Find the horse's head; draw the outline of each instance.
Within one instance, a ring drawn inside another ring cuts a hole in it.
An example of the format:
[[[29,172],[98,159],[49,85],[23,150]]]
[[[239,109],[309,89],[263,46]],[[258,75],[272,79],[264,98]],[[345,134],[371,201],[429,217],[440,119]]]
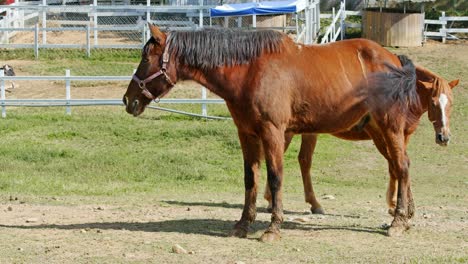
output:
[[[442,146],[446,146],[450,139],[450,128],[449,128],[453,97],[452,94],[452,90],[460,81],[456,80],[449,82],[442,78],[437,76],[426,70],[422,70],[418,68],[417,71],[418,79],[417,84],[419,89],[423,90],[425,95],[422,99],[423,105],[427,107],[428,115],[429,120],[432,122],[436,134],[435,139],[436,143]]]
[[[157,26],[149,24],[152,37],[148,41],[144,47],[142,53],[142,58],[138,67],[128,87],[123,99],[127,112],[136,116],[140,115],[148,104],[153,100],[158,100],[168,92],[175,84],[176,79],[175,70],[175,65],[169,62],[169,53],[166,41],[167,35],[159,30]]]

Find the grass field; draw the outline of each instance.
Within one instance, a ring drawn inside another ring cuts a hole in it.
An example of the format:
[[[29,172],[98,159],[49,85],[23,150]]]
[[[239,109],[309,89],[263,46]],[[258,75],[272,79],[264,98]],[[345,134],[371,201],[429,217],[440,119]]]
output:
[[[468,151],[468,74],[468,54],[463,55],[467,45],[436,46],[392,51],[405,54],[450,80],[460,78],[462,83],[454,91],[456,101],[451,121],[453,140],[448,148],[435,145],[432,126],[425,115],[410,144],[411,172],[417,213],[412,230],[399,239],[384,236],[383,225],[392,221],[386,213],[385,192],[388,178],[386,161],[379,154],[371,142],[348,142],[325,135],[320,137],[314,160],[313,175],[314,186],[327,215],[317,216],[306,214],[308,207],[303,201],[299,167],[296,158],[300,141],[296,137],[285,157],[284,206],[286,210],[282,241],[271,245],[256,242],[270,217],[262,208],[266,203],[259,197],[259,216],[248,239],[226,238],[234,222],[240,217],[243,200],[242,156],[233,121],[208,121],[149,110],[141,117],[135,118],[125,113],[123,107],[91,107],[73,108],[72,116],[65,116],[63,108],[8,108],[8,118],[0,120],[0,263],[57,263],[61,262],[98,263],[233,263],[240,261],[247,263],[321,263],[392,262],[417,263],[468,262]],[[178,243],[194,254],[173,254],[170,248]],[[227,115],[226,109],[221,106],[209,106],[213,113]],[[336,196],[335,200],[321,200],[324,193]],[[264,171],[260,182],[266,181]]]

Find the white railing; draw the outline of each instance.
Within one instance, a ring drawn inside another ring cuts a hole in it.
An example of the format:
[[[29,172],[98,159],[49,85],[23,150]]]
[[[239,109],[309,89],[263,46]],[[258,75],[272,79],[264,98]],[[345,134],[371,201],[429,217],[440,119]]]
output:
[[[442,16],[437,20],[424,20],[425,25],[424,29],[424,33],[425,41],[429,37],[435,37],[442,38],[442,42],[445,43],[447,39],[456,39],[458,38],[450,33],[468,33],[468,28],[452,28],[453,23],[457,21],[461,21],[465,22],[468,21],[468,16],[462,17],[449,17],[445,16],[445,12],[442,12]],[[427,31],[428,25],[439,25],[440,27],[438,31]]]
[[[123,105],[122,99],[72,99],[71,81],[123,81],[128,82],[133,77],[129,76],[71,76],[69,70],[66,71],[64,76],[4,76],[4,72],[0,70],[0,103],[2,110],[2,117],[5,118],[7,106],[12,107],[24,106],[31,107],[39,107],[62,106],[66,107],[66,114],[71,114],[71,106],[86,106],[109,105]],[[23,80],[40,81],[64,81],[66,94],[64,99],[6,99],[6,81],[25,81]],[[201,114],[190,113],[151,105],[148,107],[155,109],[176,113],[212,119],[225,119],[225,118],[208,115],[207,104],[225,104],[224,100],[207,98],[206,88],[202,87],[201,90],[201,99],[161,99],[157,104],[202,104]]]
[[[335,9],[333,6],[332,13],[332,21],[330,25],[327,29],[323,37],[322,36],[321,44],[323,44],[331,42],[335,42],[340,35],[340,37],[341,41],[344,37],[345,29],[345,19],[346,17],[345,2],[346,1],[342,0],[340,4],[340,7],[337,13],[335,15]]]

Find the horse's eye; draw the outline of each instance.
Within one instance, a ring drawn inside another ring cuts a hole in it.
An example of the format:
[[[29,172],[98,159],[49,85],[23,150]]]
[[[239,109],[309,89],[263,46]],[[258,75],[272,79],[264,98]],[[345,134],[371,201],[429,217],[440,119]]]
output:
[[[144,63],[148,63],[149,61],[149,59],[145,57],[143,58],[142,59],[143,64]]]

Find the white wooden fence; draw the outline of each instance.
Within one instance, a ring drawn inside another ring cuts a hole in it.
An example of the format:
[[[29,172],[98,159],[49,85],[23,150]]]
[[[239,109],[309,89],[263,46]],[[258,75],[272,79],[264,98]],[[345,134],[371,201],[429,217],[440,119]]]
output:
[[[425,39],[429,37],[435,37],[442,38],[442,42],[445,43],[447,39],[456,39],[458,38],[450,33],[468,33],[468,28],[452,28],[453,23],[459,21],[468,22],[468,16],[462,17],[451,17],[445,16],[445,12],[442,12],[442,16],[437,20],[424,20],[425,26],[424,31],[424,35]],[[427,31],[429,25],[439,25],[440,27],[438,31]]]

